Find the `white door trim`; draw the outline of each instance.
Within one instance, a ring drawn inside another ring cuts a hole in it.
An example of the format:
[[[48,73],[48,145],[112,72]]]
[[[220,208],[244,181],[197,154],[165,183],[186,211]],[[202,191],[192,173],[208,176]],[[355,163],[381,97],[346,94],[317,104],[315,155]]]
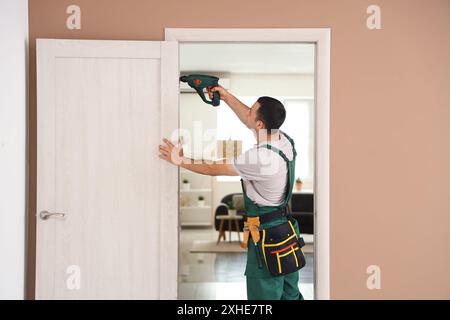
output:
[[[195,28],[165,28],[165,41],[184,42],[300,42],[316,44],[316,85],[315,96],[316,118],[315,134],[316,140],[316,163],[314,199],[315,207],[315,299],[330,299],[330,246],[329,235],[330,231],[329,222],[329,180],[330,118],[330,62],[331,28],[286,28],[268,29],[248,28],[242,29],[234,28],[230,29],[214,28],[199,29]]]

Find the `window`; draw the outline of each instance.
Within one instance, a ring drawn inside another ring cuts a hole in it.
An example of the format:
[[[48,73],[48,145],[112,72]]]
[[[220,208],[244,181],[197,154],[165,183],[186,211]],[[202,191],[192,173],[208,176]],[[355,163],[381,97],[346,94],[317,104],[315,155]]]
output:
[[[253,147],[256,142],[256,139],[252,131],[247,128],[238,118],[232,109],[225,105],[217,109],[217,140],[226,140],[230,139],[235,140],[242,140],[242,151],[244,152],[249,149]],[[256,101],[257,97],[238,97],[238,99],[248,106],[251,106]]]
[[[305,98],[279,97],[275,97],[283,103],[286,109],[287,117],[281,129],[294,139],[297,152],[296,171],[296,176],[301,178],[306,183],[312,183],[314,175],[314,118],[313,99]],[[217,109],[217,139],[222,140],[232,139],[233,140],[242,140],[242,153],[251,148],[256,144],[256,139],[252,131],[247,128],[237,117],[230,107],[222,107]],[[256,101],[258,97],[248,96],[241,96],[237,98],[249,107]],[[216,181],[239,181],[239,177],[218,176]]]
[[[296,177],[300,177],[307,184],[313,183],[314,173],[314,105],[312,99],[286,99],[281,100],[285,106],[287,115],[286,119],[281,129],[294,139],[297,154],[296,165]]]
[[[253,147],[256,143],[256,139],[252,131],[247,128],[239,119],[231,108],[226,105],[217,109],[217,140],[226,140],[230,139],[235,140],[242,140],[242,152],[246,151]],[[258,97],[237,97],[239,100],[249,107],[252,106]],[[241,177],[235,176],[218,176],[216,181],[239,181]]]

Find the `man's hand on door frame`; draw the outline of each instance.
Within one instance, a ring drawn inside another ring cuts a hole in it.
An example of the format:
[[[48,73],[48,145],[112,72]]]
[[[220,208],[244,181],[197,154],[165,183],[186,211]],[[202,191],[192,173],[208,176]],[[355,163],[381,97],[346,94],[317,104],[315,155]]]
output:
[[[159,145],[159,158],[168,161],[168,162],[194,172],[206,175],[215,176],[238,176],[239,174],[231,163],[229,163],[229,159],[225,159],[217,161],[204,160],[195,160],[188,158],[184,157],[180,141],[176,147],[170,140],[163,138],[164,145]]]
[[[163,138],[163,140],[164,144],[159,145],[159,158],[160,158],[178,166],[182,164],[183,158],[183,151],[180,141],[176,147],[169,139]]]

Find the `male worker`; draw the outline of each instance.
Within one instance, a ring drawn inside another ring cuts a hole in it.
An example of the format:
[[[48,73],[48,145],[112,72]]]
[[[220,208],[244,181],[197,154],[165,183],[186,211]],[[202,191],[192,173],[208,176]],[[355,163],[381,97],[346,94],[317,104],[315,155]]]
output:
[[[285,120],[286,112],[282,103],[276,99],[269,97],[261,97],[249,108],[221,86],[208,88],[208,93],[211,99],[212,92],[219,91],[221,100],[227,103],[242,122],[256,134],[257,145],[231,161],[211,161],[199,163],[183,156],[182,148],[163,138],[164,144],[159,146],[159,157],[181,167],[197,173],[214,176],[241,176],[246,215],[250,217],[257,217],[260,230],[269,227],[277,226],[287,221],[286,214],[288,210],[280,210],[285,209],[291,197],[294,180],[295,154],[294,142],[284,133],[278,130]],[[286,275],[272,276],[265,265],[261,261],[261,251],[250,238],[246,244],[248,248],[246,271],[247,297],[251,300],[255,299],[274,300],[304,300],[298,288],[298,271],[293,272]],[[259,221],[263,216],[272,218],[267,221],[263,220]],[[298,226],[295,222],[295,229],[299,236]]]

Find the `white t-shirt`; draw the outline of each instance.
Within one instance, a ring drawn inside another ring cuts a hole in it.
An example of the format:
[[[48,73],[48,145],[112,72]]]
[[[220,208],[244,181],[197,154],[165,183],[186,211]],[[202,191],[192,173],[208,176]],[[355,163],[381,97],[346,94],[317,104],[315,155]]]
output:
[[[292,147],[288,139],[280,132],[280,139],[276,141],[266,142],[262,142],[239,156],[233,159],[232,164],[243,180],[245,190],[248,197],[259,205],[266,206],[275,206],[280,204],[284,201],[287,181],[287,162],[274,150],[270,150],[265,147],[256,148],[261,145],[270,144],[283,152],[289,160],[293,160],[293,152]]]

